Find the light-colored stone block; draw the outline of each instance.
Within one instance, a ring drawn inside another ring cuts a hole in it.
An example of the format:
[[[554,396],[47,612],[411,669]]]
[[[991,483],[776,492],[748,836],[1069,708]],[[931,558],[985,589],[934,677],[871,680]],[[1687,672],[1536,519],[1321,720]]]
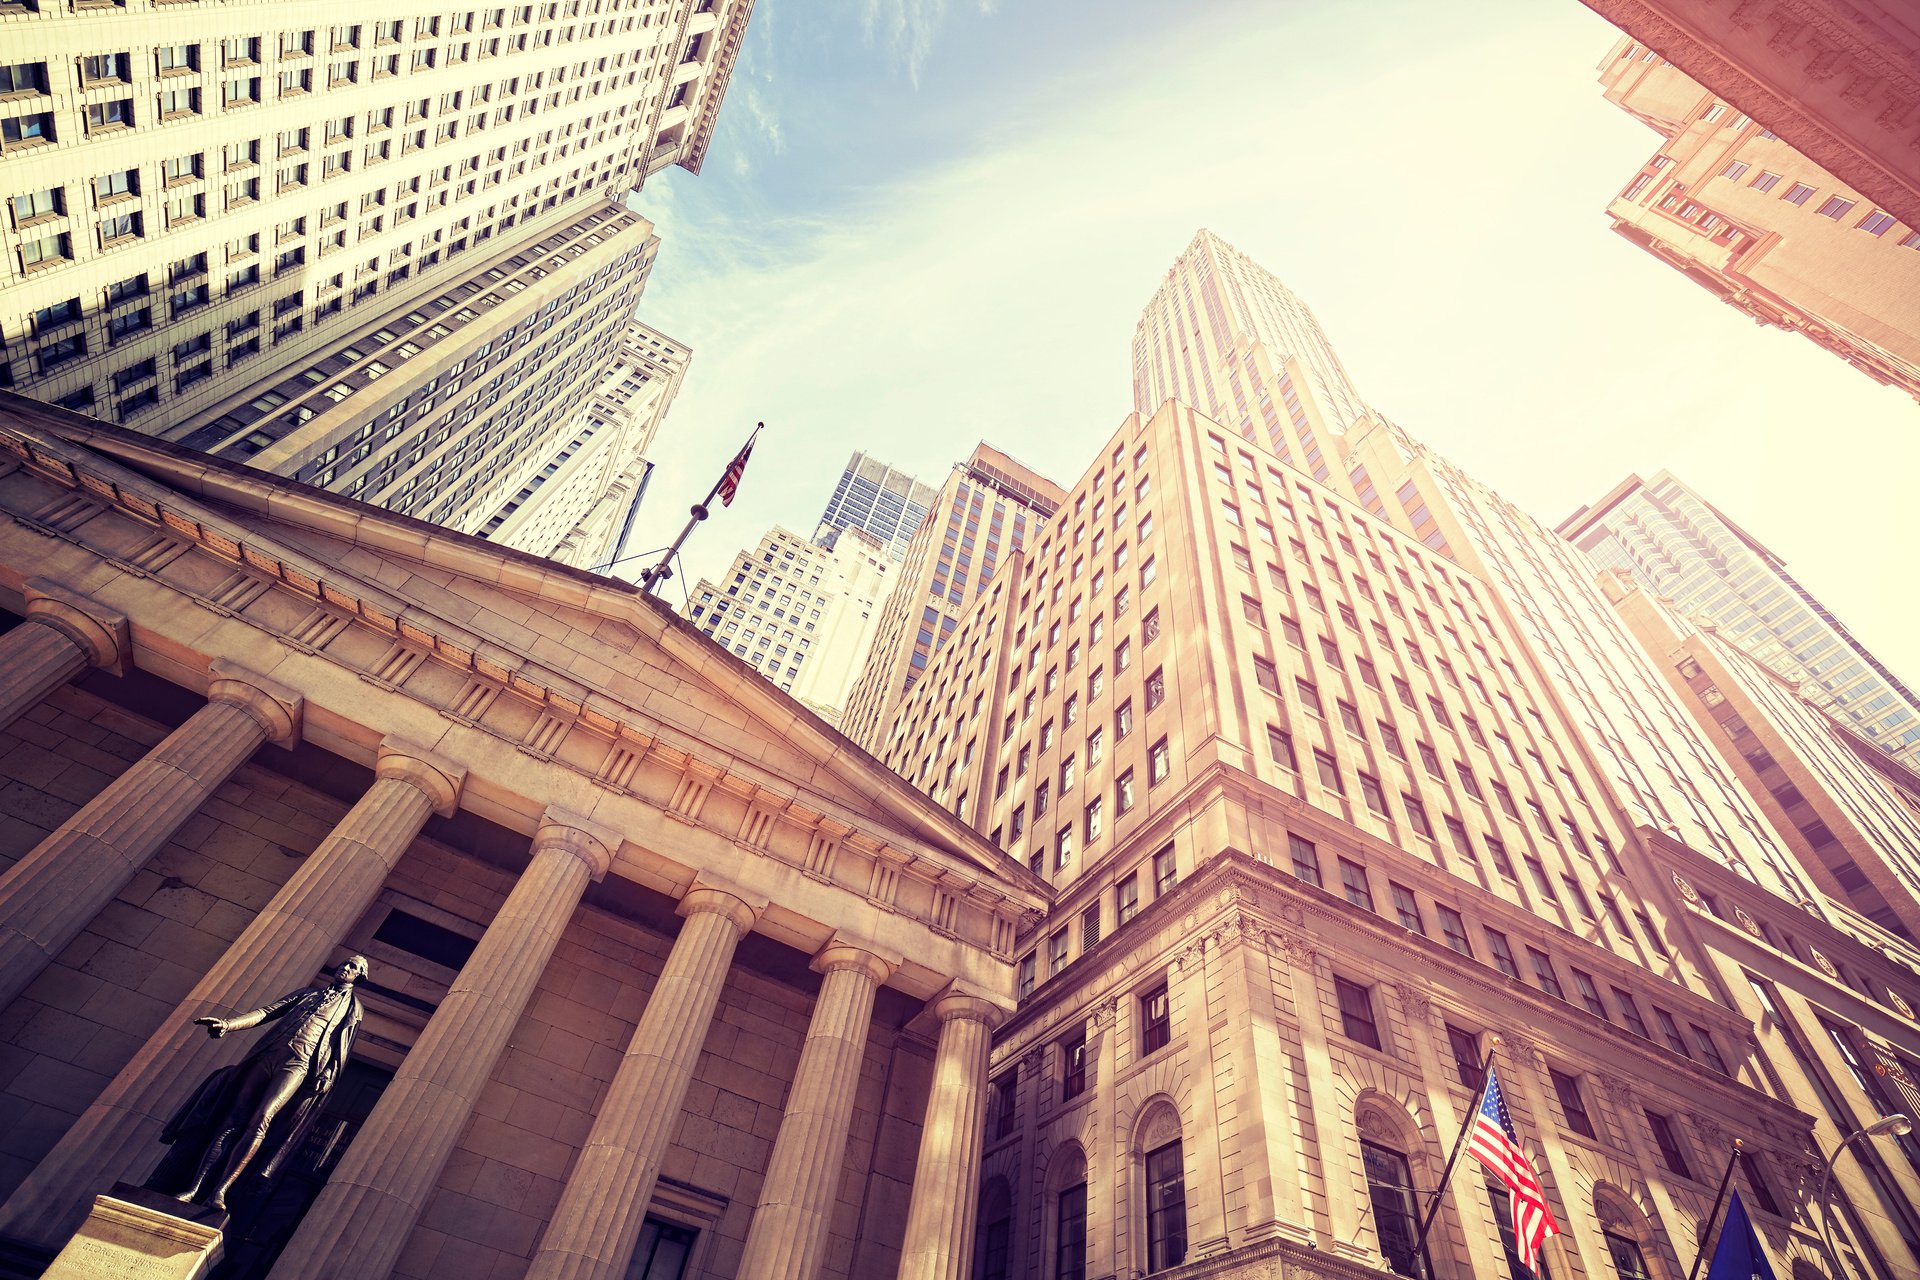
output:
[[[200,1280],[222,1257],[225,1214],[180,1204],[161,1194],[119,1183],[111,1193],[98,1195],[86,1220],[44,1273],[47,1280]]]

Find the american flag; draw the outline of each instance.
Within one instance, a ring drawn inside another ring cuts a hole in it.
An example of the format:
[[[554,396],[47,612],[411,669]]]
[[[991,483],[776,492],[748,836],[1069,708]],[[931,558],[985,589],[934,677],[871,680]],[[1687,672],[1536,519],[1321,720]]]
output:
[[[1502,1181],[1510,1193],[1515,1250],[1523,1264],[1538,1275],[1538,1256],[1545,1237],[1560,1232],[1536,1174],[1518,1142],[1496,1075],[1490,1065],[1481,1105],[1474,1118],[1468,1150]]]
[[[723,507],[729,506],[736,494],[753,447],[751,438],[728,466],[717,488],[717,492]]]

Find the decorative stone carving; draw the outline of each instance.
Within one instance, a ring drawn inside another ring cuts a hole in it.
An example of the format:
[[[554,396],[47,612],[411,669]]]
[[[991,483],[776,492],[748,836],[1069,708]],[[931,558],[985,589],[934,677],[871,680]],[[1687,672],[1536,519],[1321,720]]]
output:
[[[1161,1102],[1152,1106],[1146,1121],[1139,1134],[1139,1146],[1142,1151],[1152,1151],[1181,1137],[1181,1123],[1177,1113],[1171,1104]]]
[[[1672,872],[1671,877],[1676,888],[1690,905],[1699,906],[1701,902],[1699,893],[1691,883],[1677,872]]]
[[[1423,1023],[1430,1020],[1431,1010],[1431,1000],[1424,992],[1407,983],[1398,983],[1393,987],[1403,1009],[1412,1020]]]
[[[1839,979],[1839,973],[1834,963],[1817,948],[1809,946],[1809,951],[1816,965],[1831,978]]]
[[[1912,1005],[1897,991],[1889,990],[1889,999],[1893,1007],[1903,1016],[1911,1020],[1916,1019],[1916,1014]]]
[[[1756,938],[1762,936],[1757,922],[1743,909],[1737,906],[1734,909],[1735,920],[1743,931]]]

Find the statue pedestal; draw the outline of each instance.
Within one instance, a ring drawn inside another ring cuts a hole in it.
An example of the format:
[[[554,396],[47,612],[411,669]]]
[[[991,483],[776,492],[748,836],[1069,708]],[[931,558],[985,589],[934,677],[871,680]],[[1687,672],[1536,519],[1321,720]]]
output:
[[[96,1197],[90,1215],[44,1273],[45,1280],[201,1280],[220,1258],[227,1214],[197,1205],[185,1204],[157,1192],[123,1183]]]

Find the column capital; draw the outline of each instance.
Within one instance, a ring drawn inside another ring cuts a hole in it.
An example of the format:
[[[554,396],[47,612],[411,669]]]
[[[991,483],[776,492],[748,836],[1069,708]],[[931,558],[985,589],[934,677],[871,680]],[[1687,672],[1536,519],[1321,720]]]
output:
[[[410,783],[427,795],[433,804],[434,812],[443,817],[451,817],[457,809],[467,772],[465,767],[415,744],[389,735],[381,741],[377,749],[375,769],[376,778],[395,778]]]
[[[976,1021],[981,1023],[991,1032],[1012,1014],[1011,1010],[983,996],[950,987],[928,1003],[927,1009],[942,1024],[955,1021]]]
[[[825,975],[838,971],[852,970],[866,974],[875,985],[882,984],[898,965],[898,960],[890,960],[858,944],[835,938],[814,955],[810,967],[815,971]]]
[[[53,627],[73,640],[86,653],[91,664],[124,676],[130,665],[131,650],[129,624],[125,616],[92,599],[45,578],[30,578],[24,585],[27,617]]]
[[[752,930],[766,903],[756,904],[729,890],[707,885],[697,881],[680,899],[676,907],[676,914],[686,918],[705,913],[721,915],[731,923],[740,937]]]
[[[273,745],[289,749],[298,743],[305,698],[296,691],[225,659],[216,658],[210,662],[207,698],[210,703],[225,703],[239,707],[259,721]]]
[[[536,856],[548,848],[566,849],[580,859],[589,869],[593,880],[597,882],[604,878],[621,843],[621,837],[611,829],[592,822],[578,812],[550,806],[546,811],[532,841],[532,851]]]

